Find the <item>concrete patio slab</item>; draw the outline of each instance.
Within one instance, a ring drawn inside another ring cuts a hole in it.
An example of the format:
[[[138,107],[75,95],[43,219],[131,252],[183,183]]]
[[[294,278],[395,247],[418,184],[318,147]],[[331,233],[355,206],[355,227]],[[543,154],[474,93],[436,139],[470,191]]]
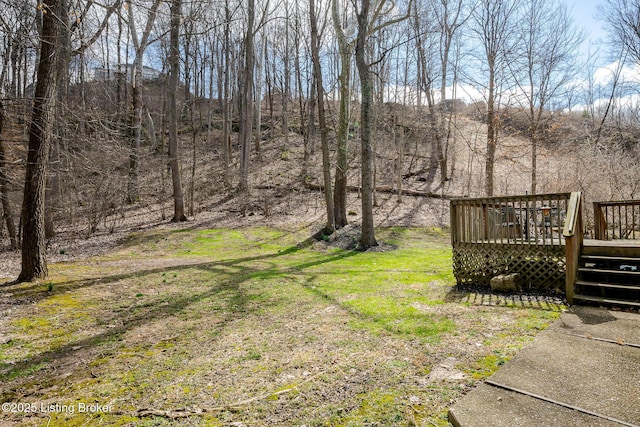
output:
[[[577,307],[564,314],[549,328],[541,333],[488,380],[450,408],[449,419],[456,426],[579,426],[640,426],[640,315],[585,307]]]

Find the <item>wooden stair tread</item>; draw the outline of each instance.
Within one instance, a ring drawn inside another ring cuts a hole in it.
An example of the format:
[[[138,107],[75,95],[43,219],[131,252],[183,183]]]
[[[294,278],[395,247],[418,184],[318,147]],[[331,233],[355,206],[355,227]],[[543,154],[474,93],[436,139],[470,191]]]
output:
[[[585,267],[581,267],[577,269],[580,272],[606,274],[615,274],[633,276],[640,276],[640,271],[629,271],[623,270],[605,269],[589,268]]]
[[[640,302],[630,301],[604,297],[590,296],[576,294],[574,296],[574,300],[578,300],[594,302],[606,304],[621,305],[625,305],[629,306],[640,307]]]
[[[634,291],[640,291],[640,286],[609,283],[592,282],[590,281],[577,280],[575,283],[577,285],[584,286],[597,287],[613,289],[618,289]]]
[[[593,260],[612,261],[624,263],[624,262],[635,263],[640,262],[640,258],[632,257],[621,257],[605,255],[581,255],[582,260]]]

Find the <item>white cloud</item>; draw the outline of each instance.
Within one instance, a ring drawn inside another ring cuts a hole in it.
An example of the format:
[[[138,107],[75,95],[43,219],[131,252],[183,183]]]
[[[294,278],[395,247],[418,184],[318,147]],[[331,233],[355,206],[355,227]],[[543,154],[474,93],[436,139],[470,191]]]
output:
[[[611,84],[620,66],[620,61],[616,61],[597,69],[593,75],[595,84],[605,86]],[[628,83],[640,83],[640,66],[636,65],[623,65],[623,66],[620,72],[620,81]]]

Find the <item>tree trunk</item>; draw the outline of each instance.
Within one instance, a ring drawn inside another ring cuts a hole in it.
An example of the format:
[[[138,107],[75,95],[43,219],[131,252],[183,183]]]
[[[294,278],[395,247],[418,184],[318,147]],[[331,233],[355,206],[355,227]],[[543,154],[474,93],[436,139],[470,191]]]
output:
[[[361,91],[361,155],[362,167],[361,171],[362,187],[362,217],[361,238],[359,244],[360,249],[364,250],[378,245],[375,238],[373,214],[373,153],[371,137],[372,133],[372,110],[373,94],[372,81],[369,64],[366,57],[367,34],[369,29],[369,14],[370,0],[363,0],[357,17],[358,21],[358,32],[355,52],[356,62],[360,79]]]
[[[348,221],[347,214],[347,183],[348,161],[348,141],[350,112],[349,109],[350,84],[351,64],[350,49],[348,54],[342,55],[341,73],[339,77],[340,86],[338,130],[337,137],[336,172],[334,188],[334,207],[336,224],[336,228],[340,229],[347,225]]]
[[[265,32],[262,33],[260,56],[258,62],[256,65],[256,73],[255,73],[257,81],[255,84],[255,98],[256,102],[254,104],[255,111],[254,112],[254,120],[255,124],[254,128],[255,136],[255,148],[256,156],[258,161],[262,161],[261,152],[261,139],[262,117],[262,100],[263,96],[262,92],[263,82],[262,83],[264,64],[265,66],[267,43],[267,37]]]
[[[245,58],[243,82],[243,88],[241,116],[239,138],[239,144],[241,148],[241,162],[240,181],[239,188],[240,192],[249,192],[249,185],[248,181],[252,130],[253,129],[254,95],[254,83],[255,53],[254,40],[255,0],[249,0],[248,5],[248,12],[247,26],[245,38]]]
[[[173,0],[171,7],[170,53],[170,65],[171,69],[169,79],[168,103],[169,123],[169,164],[171,169],[172,175],[174,210],[173,222],[181,222],[187,220],[184,211],[183,191],[181,181],[179,159],[179,148],[177,132],[177,104],[176,95],[178,87],[180,69],[179,34],[182,13],[181,9],[182,5],[182,0]]]
[[[497,141],[497,123],[495,109],[495,68],[494,63],[490,60],[489,67],[489,89],[487,105],[487,143],[485,169],[485,192],[487,197],[492,197],[494,193],[494,172],[495,156]]]
[[[538,145],[537,141],[538,139],[538,135],[537,126],[532,126],[531,139],[531,168],[531,194],[536,196],[537,192],[537,151]]]
[[[129,168],[129,175],[127,193],[127,199],[128,203],[136,203],[139,199],[139,168],[142,133],[142,77],[141,70],[142,64],[141,62],[142,58],[140,55],[140,59],[136,58],[134,62],[135,63],[134,70],[132,77],[132,115],[129,130],[130,145]]]
[[[22,268],[18,278],[19,282],[29,281],[39,278],[45,278],[48,274],[46,259],[45,214],[45,191],[52,122],[52,116],[55,101],[56,71],[55,67],[59,38],[59,0],[50,0],[47,4],[43,4],[43,18],[41,35],[40,58],[37,68],[37,75],[29,137],[22,216]]]
[[[59,41],[56,62],[56,91],[55,128],[51,143],[49,165],[50,173],[47,178],[45,198],[45,232],[46,238],[51,238],[55,236],[54,212],[59,205],[60,183],[60,166],[59,162],[60,142],[65,135],[66,131],[66,117],[63,106],[63,100],[67,97],[69,82],[69,68],[71,60],[71,46],[70,31],[67,23],[69,20],[69,6],[67,0],[59,0],[59,5],[60,15],[58,18],[64,25],[59,26]]]
[[[138,181],[142,133],[142,118],[143,106],[142,93],[143,85],[142,72],[144,51],[148,45],[150,37],[161,0],[155,0],[149,9],[145,26],[142,36],[138,39],[136,24],[136,16],[132,2],[129,0],[126,2],[127,8],[129,29],[132,37],[131,38],[135,48],[135,53],[133,71],[131,78],[133,105],[132,117],[129,127],[129,135],[131,147],[129,162],[129,178],[127,192],[127,202],[134,203],[139,200],[139,185]]]
[[[223,94],[222,106],[223,132],[222,144],[223,146],[223,166],[224,184],[226,189],[231,188],[230,166],[231,158],[231,145],[230,106],[230,75],[231,71],[230,60],[231,53],[230,38],[230,31],[231,16],[229,4],[229,0],[225,0],[225,29],[223,46],[224,52]]]
[[[307,130],[304,136],[304,148],[302,170],[301,172],[303,183],[309,178],[308,173],[308,168],[311,156],[313,143],[316,137],[315,113],[317,104],[316,93],[317,95],[317,81],[315,77],[312,80],[311,88],[308,105],[308,125]]]
[[[289,99],[291,95],[290,82],[290,61],[289,54],[290,56],[289,39],[289,26],[288,22],[290,18],[288,8],[289,2],[285,2],[285,19],[288,24],[285,24],[284,47],[284,52],[282,60],[283,64],[283,84],[281,101],[282,103],[282,131],[284,138],[284,146],[288,149],[290,145],[289,136]]]
[[[434,100],[430,81],[426,81],[426,86],[425,91],[428,105],[429,115],[429,121],[431,133],[431,154],[429,166],[429,171],[427,179],[429,186],[431,186],[434,180],[438,170],[442,163],[443,155],[441,138],[442,139],[441,129],[439,121],[440,117],[439,113],[436,111],[435,100]]]
[[[323,79],[319,53],[319,46],[317,22],[315,12],[315,0],[309,0],[309,6],[311,33],[311,45],[313,64],[317,94],[318,113],[321,138],[323,161],[324,190],[327,215],[327,223],[325,227],[325,233],[330,234],[334,232],[335,228],[335,224],[333,198],[331,187],[330,156],[328,138],[328,132],[325,115]]]
[[[11,246],[14,250],[19,247],[14,219],[9,196],[9,190],[8,186],[9,182],[8,177],[6,172],[7,168],[6,161],[6,153],[4,141],[2,138],[2,134],[4,126],[5,112],[4,106],[1,99],[0,102],[0,195],[3,213],[3,219],[6,224]],[[2,228],[0,222],[0,229]]]
[[[338,4],[337,0],[332,0],[332,15],[333,23],[337,36],[340,55],[341,67],[340,74],[338,78],[339,86],[339,112],[337,138],[336,171],[334,189],[334,202],[335,224],[337,229],[342,228],[348,224],[347,211],[347,196],[348,142],[350,113],[349,103],[350,89],[351,64],[353,49],[352,44],[347,42],[342,26],[338,12]]]

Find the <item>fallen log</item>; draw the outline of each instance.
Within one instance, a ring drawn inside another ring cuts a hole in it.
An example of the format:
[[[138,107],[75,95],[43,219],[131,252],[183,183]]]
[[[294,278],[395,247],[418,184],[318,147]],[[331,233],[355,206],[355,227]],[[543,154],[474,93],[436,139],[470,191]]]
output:
[[[419,191],[408,189],[402,189],[401,194],[402,195],[417,197],[424,197],[442,199],[450,200],[451,199],[460,198],[460,196],[430,192]],[[375,190],[377,192],[384,193],[397,194],[399,189],[389,186],[377,186]],[[324,191],[324,185],[310,182],[305,182],[305,188],[312,190]],[[348,185],[346,190],[353,192],[360,192],[361,188],[357,186]]]

